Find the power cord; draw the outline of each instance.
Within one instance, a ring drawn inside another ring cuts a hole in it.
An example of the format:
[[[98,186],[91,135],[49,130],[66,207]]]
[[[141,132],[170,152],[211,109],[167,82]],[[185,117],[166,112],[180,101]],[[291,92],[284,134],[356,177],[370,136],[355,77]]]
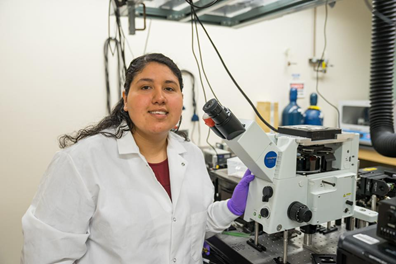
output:
[[[191,19],[192,37],[192,52],[198,69],[199,77],[201,85],[203,91],[204,97],[205,102],[207,102],[207,98],[206,93],[202,79],[200,66],[196,55],[195,53],[194,46],[194,21],[193,12],[191,12]]]
[[[197,112],[196,96],[195,87],[195,76],[189,71],[185,70],[181,70],[182,74],[188,74],[191,80],[192,92],[192,100],[193,114],[191,118],[191,122],[193,122],[193,126],[191,134],[191,137],[190,137],[193,143],[195,143],[194,138],[195,126],[198,121],[198,126],[199,124],[199,118],[196,112]],[[200,129],[198,130],[199,136],[199,143],[200,141]]]
[[[339,109],[335,106],[328,100],[319,92],[319,71],[320,63],[318,63],[316,70],[316,91],[319,96],[326,102],[336,110],[337,114],[337,123],[339,129],[340,127],[340,114]],[[324,59],[325,52],[327,48],[327,30],[326,32],[328,17],[328,0],[326,0],[325,7],[325,13],[324,32],[324,46],[321,57],[320,61],[323,61]]]
[[[187,3],[190,4],[191,8],[191,16],[194,16],[201,26],[208,38],[216,52],[223,66],[227,72],[233,82],[248,102],[256,114],[263,123],[272,130],[276,132],[278,132],[278,130],[276,129],[267,122],[261,115],[248,97],[242,89],[238,84],[228,69],[228,68],[225,63],[217,48],[210,37],[204,26],[197,15],[195,11],[194,6],[192,2],[192,0],[186,0]],[[210,4],[212,5],[216,3],[216,1],[215,1]],[[205,101],[207,101],[206,99],[205,97]]]
[[[197,44],[199,52],[200,59],[202,71],[205,77],[207,83],[212,93],[216,99],[219,103],[221,106],[221,103],[219,99],[217,97],[209,81],[205,71],[203,62],[201,49],[200,45],[199,36],[197,25],[197,24],[196,20],[194,20],[196,36],[197,38]]]
[[[202,76],[199,64],[197,57],[195,53],[194,46],[194,20],[193,13],[195,13],[193,5],[191,5],[191,19],[192,37],[192,52],[194,56],[198,69],[199,73],[199,77],[204,95],[205,102],[207,102],[207,99],[205,90],[204,85],[202,80]],[[208,126],[208,133],[206,138],[206,142],[213,150],[216,154],[216,156],[218,155],[217,151],[209,141],[209,138],[211,129]],[[201,53],[200,46],[199,49],[201,59],[201,63],[203,66]],[[198,45],[199,45],[199,41],[198,40]],[[198,34],[197,32],[197,36],[198,38]],[[200,129],[199,132],[200,134]]]
[[[151,19],[149,25],[146,39],[145,44],[144,50],[143,54],[146,54],[147,47],[150,34],[151,30],[152,21]]]
[[[122,26],[121,24],[119,7],[117,5],[113,7],[114,9],[115,16],[116,20],[117,28],[118,39],[120,46],[120,48],[122,63],[124,73],[126,73],[127,68],[125,58],[125,36],[123,32]]]
[[[206,5],[202,6],[197,6],[193,4],[192,0],[186,0],[187,4],[188,3],[193,7],[197,9],[201,9],[209,7],[217,3],[218,1],[219,0],[214,0],[214,1]]]
[[[110,114],[111,110],[111,102],[110,104],[111,98],[109,77],[108,62],[108,51],[110,50],[113,57],[116,51],[117,53],[117,59],[120,55],[119,50],[119,43],[117,39],[109,37],[105,42],[104,47],[104,64],[105,72],[106,92],[106,99],[107,97],[106,105],[108,113]],[[119,96],[121,97],[120,92],[121,94],[121,82],[122,76],[121,78],[120,64],[120,60],[118,58],[117,63],[117,67],[118,77],[117,79],[118,83]],[[111,49],[111,42],[114,42],[115,44],[114,50]]]
[[[191,119],[192,122],[197,122],[199,119],[198,115],[196,114],[197,106],[195,96],[195,76],[189,71],[185,70],[181,70],[182,75],[183,74],[186,74],[190,76],[191,80],[192,92],[192,101],[193,111],[193,115]]]
[[[105,71],[106,93],[106,107],[109,114],[111,111],[111,91],[109,79],[109,75],[108,62],[109,62],[108,51],[110,51],[113,57],[117,54],[117,70],[118,74],[117,78],[118,84],[118,97],[121,98],[122,85],[124,81],[126,71],[125,52],[125,42],[126,40],[130,53],[134,57],[128,41],[126,38],[121,24],[119,7],[114,0],[109,0],[108,11],[108,37],[105,41],[104,46],[104,59]],[[116,30],[115,37],[110,37],[110,16],[112,4],[116,20]],[[114,43],[114,49],[112,49],[111,43]]]

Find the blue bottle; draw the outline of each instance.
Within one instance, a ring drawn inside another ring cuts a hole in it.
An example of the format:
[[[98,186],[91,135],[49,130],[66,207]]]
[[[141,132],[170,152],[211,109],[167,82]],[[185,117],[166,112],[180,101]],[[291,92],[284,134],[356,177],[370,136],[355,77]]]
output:
[[[297,89],[295,88],[291,88],[290,91],[290,102],[284,109],[282,113],[282,126],[293,125],[299,125],[303,124],[304,117],[303,116],[301,108],[297,104]]]
[[[310,104],[309,108],[305,111],[304,116],[304,124],[311,125],[318,125],[322,126],[323,124],[323,114],[317,104],[318,97],[316,93],[311,93],[310,98]]]

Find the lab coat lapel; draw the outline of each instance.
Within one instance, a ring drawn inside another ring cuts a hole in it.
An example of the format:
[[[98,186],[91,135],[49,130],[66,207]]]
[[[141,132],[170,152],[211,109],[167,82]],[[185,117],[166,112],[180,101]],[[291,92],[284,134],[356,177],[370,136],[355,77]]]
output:
[[[185,175],[187,169],[188,163],[184,158],[182,154],[186,152],[185,148],[182,145],[177,136],[170,133],[168,137],[168,150],[167,148],[168,153],[169,171],[171,183],[171,189],[173,208],[175,208],[177,204],[180,195],[183,182]]]
[[[136,154],[140,154],[139,148],[136,143],[131,132],[129,131],[127,131],[122,137],[117,139],[117,141],[118,151],[120,155],[126,154],[130,154],[134,153]],[[124,122],[121,124],[122,125]]]
[[[130,159],[126,159],[130,166],[131,170],[136,171],[140,171],[143,176],[139,184],[150,184],[146,186],[153,186],[150,193],[155,196],[163,208],[169,213],[172,209],[171,203],[169,200],[168,195],[161,185],[157,181],[151,169],[147,163],[146,159],[142,156],[131,132],[127,131],[121,138],[117,139],[118,149],[119,154],[121,155],[136,154],[141,158],[139,163]],[[169,162],[169,168],[171,163]],[[172,195],[173,198],[173,192]]]

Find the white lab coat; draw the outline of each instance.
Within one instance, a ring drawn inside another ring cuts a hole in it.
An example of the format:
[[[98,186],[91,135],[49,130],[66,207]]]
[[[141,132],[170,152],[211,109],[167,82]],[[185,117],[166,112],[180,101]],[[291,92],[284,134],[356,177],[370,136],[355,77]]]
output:
[[[201,254],[206,231],[221,232],[237,217],[229,211],[225,201],[213,203],[214,188],[206,170],[202,153],[196,146],[173,133],[169,133],[167,150],[170,174],[172,201],[153,173],[145,158],[141,155],[132,135],[129,131],[120,139],[109,138],[99,135],[89,137],[70,147],[60,151],[54,157],[41,182],[37,193],[22,220],[24,239],[21,262],[27,264],[31,263],[36,264],[59,263],[68,264],[74,263],[85,264],[179,263],[183,264],[202,263]]]

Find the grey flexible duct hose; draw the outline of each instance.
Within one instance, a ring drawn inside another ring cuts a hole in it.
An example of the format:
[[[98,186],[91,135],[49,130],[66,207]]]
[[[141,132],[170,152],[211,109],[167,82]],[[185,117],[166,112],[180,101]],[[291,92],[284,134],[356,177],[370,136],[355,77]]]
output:
[[[394,55],[396,28],[395,24],[391,25],[375,15],[373,15],[372,26],[372,44],[371,65],[370,88],[370,129],[371,139],[373,146],[377,152],[385,156],[392,157],[396,157],[396,135],[394,134],[393,113],[393,81]],[[396,23],[396,0],[373,0],[373,13],[378,12],[390,19],[394,23]]]

